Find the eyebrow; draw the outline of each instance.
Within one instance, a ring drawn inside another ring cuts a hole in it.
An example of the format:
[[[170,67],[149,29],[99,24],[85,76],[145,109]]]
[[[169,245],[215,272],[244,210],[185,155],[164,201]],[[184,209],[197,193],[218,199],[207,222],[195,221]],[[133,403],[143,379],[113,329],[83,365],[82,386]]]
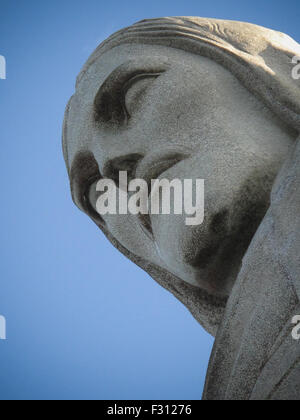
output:
[[[96,95],[94,101],[94,114],[95,120],[99,122],[121,124],[130,117],[126,110],[125,101],[125,96],[126,92],[132,84],[131,82],[140,77],[157,77],[167,70],[167,66],[166,63],[156,63],[148,59],[141,59],[137,60],[132,60],[122,64],[113,71],[107,78],[101,86]]]

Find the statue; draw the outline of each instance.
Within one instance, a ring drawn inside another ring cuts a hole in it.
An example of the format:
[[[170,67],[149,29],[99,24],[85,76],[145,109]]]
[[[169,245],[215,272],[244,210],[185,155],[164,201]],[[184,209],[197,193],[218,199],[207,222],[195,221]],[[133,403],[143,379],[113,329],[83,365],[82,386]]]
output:
[[[78,77],[76,90],[67,107],[64,124],[63,147],[74,201],[79,208],[90,216],[114,246],[148,273],[182,302],[205,329],[216,338],[203,399],[212,400],[300,399],[300,343],[292,337],[292,318],[300,314],[300,214],[300,146],[298,141],[300,126],[300,80],[292,76],[296,57],[300,57],[300,46],[287,35],[247,23],[209,19],[180,17],[146,20],[118,32],[102,43],[91,56]],[[205,216],[203,225],[187,226],[182,215],[155,215],[147,216],[124,214],[100,216],[96,207],[95,185],[102,177],[117,181],[120,171],[126,171],[129,178],[205,179]]]

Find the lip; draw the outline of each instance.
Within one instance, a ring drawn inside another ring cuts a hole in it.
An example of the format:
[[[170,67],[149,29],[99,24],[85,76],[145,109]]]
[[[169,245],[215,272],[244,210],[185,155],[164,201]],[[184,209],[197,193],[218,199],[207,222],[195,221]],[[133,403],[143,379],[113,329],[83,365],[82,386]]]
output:
[[[173,167],[190,156],[190,152],[188,153],[186,149],[184,150],[174,150],[174,148],[171,150],[158,151],[143,159],[143,160],[138,167],[136,173],[136,178],[142,179],[146,181],[148,186],[148,193],[151,197],[152,189],[152,185],[151,181],[158,179],[166,172]],[[149,212],[148,214],[140,214],[138,215],[142,229],[153,241],[153,233],[151,219]]]

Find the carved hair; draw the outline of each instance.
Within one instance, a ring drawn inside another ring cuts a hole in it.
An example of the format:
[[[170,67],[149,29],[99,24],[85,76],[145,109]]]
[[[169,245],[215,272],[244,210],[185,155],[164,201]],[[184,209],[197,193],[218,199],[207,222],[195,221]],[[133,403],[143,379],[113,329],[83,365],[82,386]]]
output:
[[[257,96],[277,115],[296,130],[300,132],[300,105],[299,101],[300,83],[292,79],[293,57],[300,56],[300,45],[287,35],[282,33],[249,23],[192,17],[176,17],[145,20],[117,32],[102,43],[91,56],[78,76],[77,83],[81,81],[89,67],[105,52],[119,45],[136,43],[141,44],[160,45],[180,49],[209,58],[228,69],[250,91]]]

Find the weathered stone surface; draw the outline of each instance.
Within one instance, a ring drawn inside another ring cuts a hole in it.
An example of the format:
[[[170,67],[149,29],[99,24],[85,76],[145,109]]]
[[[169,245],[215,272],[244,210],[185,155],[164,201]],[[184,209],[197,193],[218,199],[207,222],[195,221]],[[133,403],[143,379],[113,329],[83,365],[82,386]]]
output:
[[[300,312],[299,215],[300,148],[297,143],[300,129],[300,82],[292,78],[293,57],[300,54],[300,46],[286,35],[251,24],[198,18],[166,18],[144,21],[116,33],[97,48],[78,77],[76,91],[67,108],[63,136],[64,154],[70,177],[73,198],[78,207],[88,214],[116,247],[180,300],[209,332],[217,337],[209,368],[204,399],[299,399],[299,379],[300,347],[291,337],[291,318]],[[205,222],[200,226],[186,226],[185,215],[151,215],[147,223],[135,215],[109,215],[101,217],[96,212],[95,184],[102,177],[115,179],[120,170],[126,170],[131,177],[146,179],[155,174],[159,178],[176,179],[206,179]]]
[[[300,343],[292,338],[292,319],[295,314],[300,314],[299,296],[300,250],[300,222],[299,218],[300,200],[300,142],[296,148],[280,173],[273,189],[271,206],[256,235],[245,257],[241,271],[230,298],[222,325],[219,331],[209,369],[205,394],[205,399],[300,399],[300,379],[299,375],[300,357]]]

